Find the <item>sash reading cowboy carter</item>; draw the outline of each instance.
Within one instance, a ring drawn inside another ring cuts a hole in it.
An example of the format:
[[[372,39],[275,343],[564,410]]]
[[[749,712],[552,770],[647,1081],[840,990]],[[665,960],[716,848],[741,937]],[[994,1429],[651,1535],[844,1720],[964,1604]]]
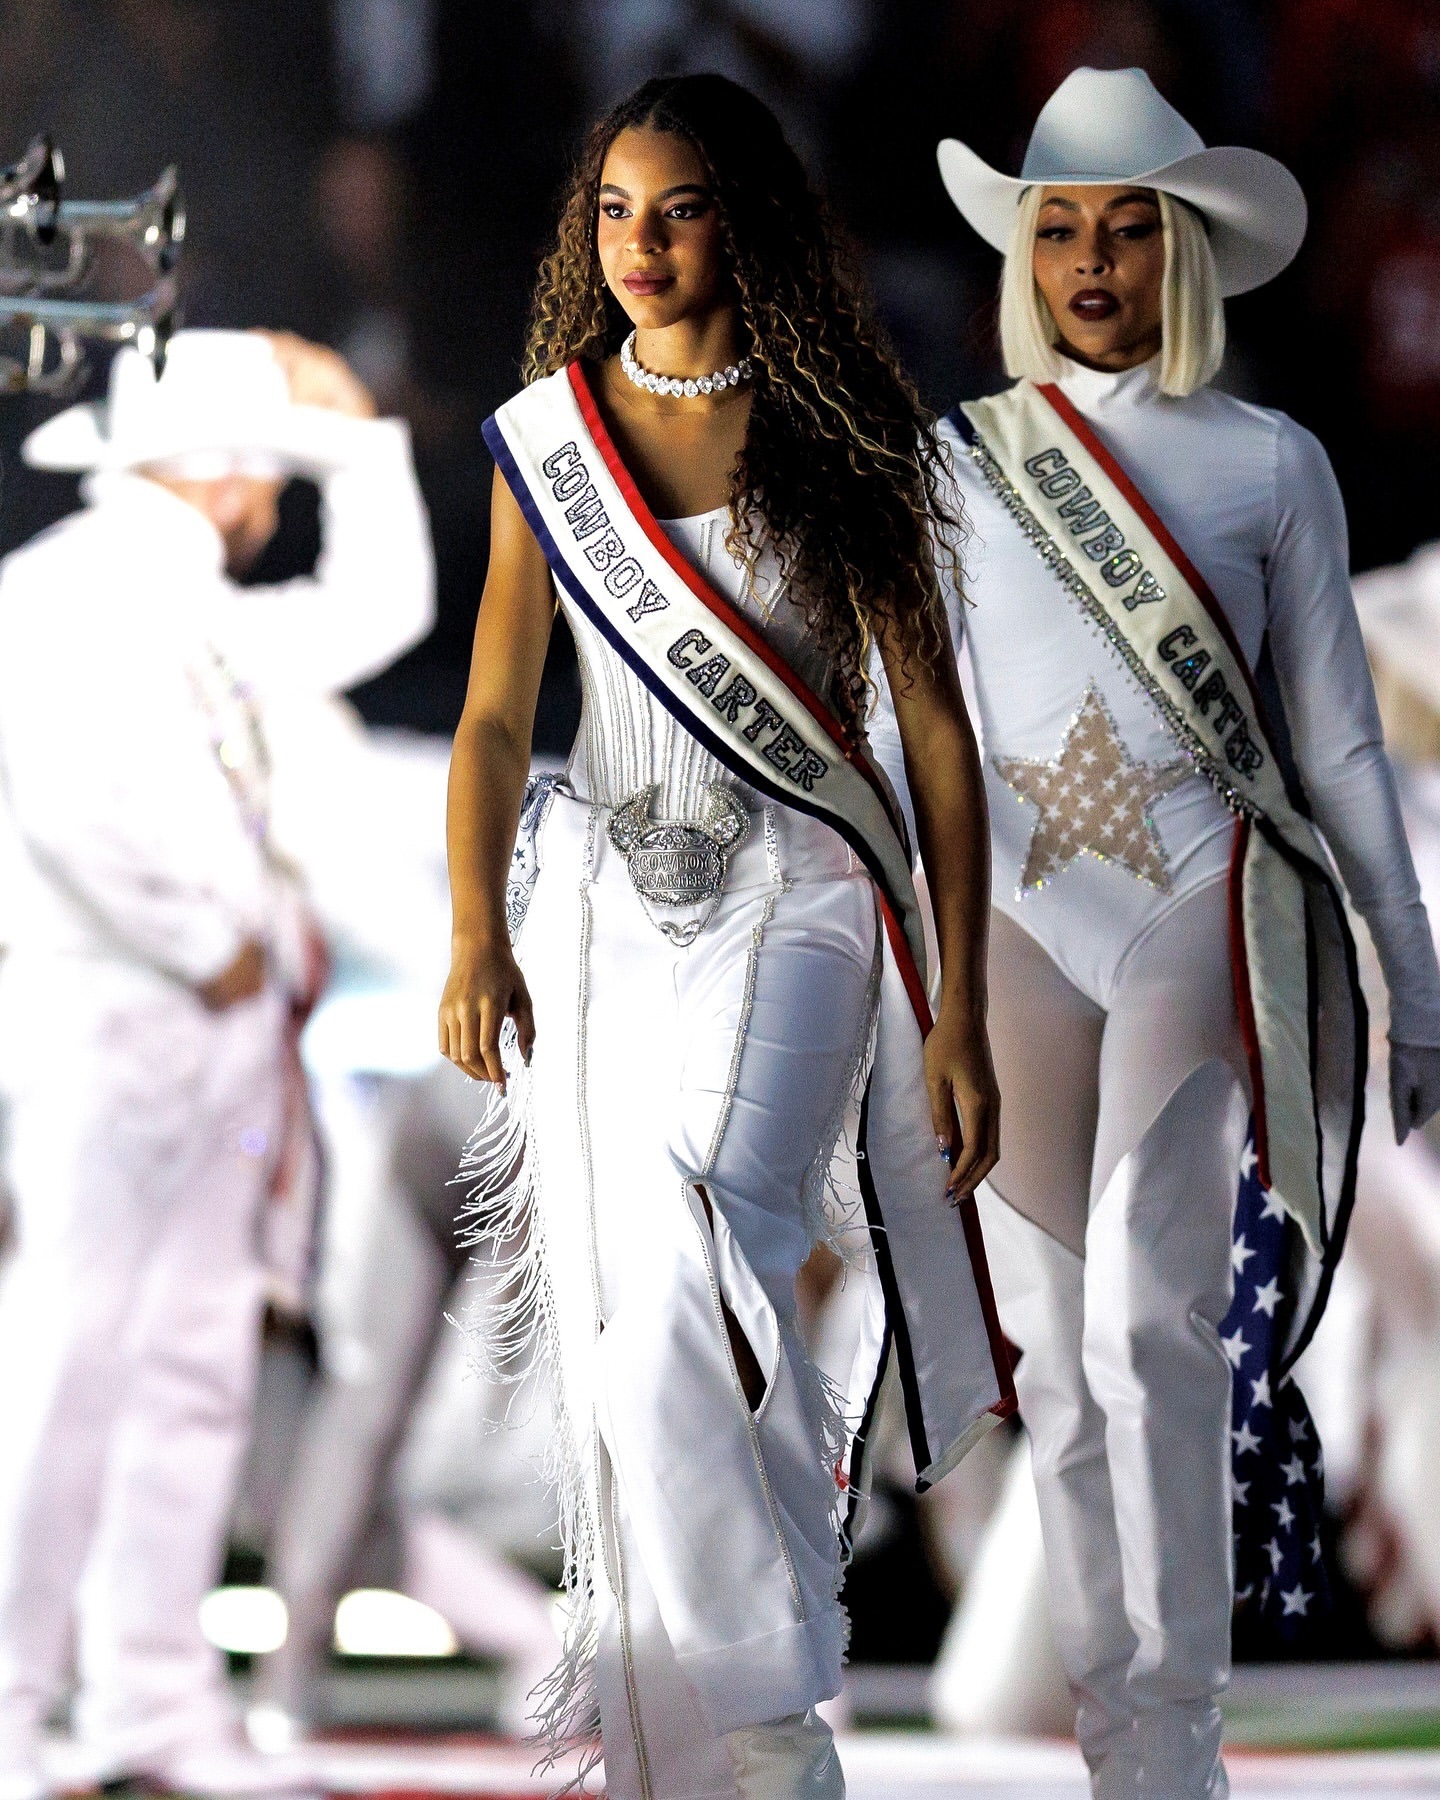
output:
[[[1127,474],[1058,387],[1022,382],[999,396],[964,405],[949,416],[984,479],[1070,595],[1103,633],[1195,763],[1238,816],[1231,875],[1231,943],[1239,1018],[1252,1078],[1259,1180],[1297,1224],[1283,1369],[1290,1368],[1319,1322],[1353,1202],[1366,1064],[1366,1014],[1342,899],[1301,797],[1291,792],[1275,752],[1251,672],[1217,599]]]
[[[853,1382],[855,1440],[837,1479],[859,1496],[864,1445],[877,1390],[893,1342],[921,1488],[936,1481],[1015,1404],[1008,1361],[995,1310],[973,1201],[947,1206],[921,1072],[920,1047],[931,1022],[926,996],[924,941],[904,831],[883,783],[834,717],[736,608],[712,588],[661,530],[618,456],[579,363],[535,383],[504,405],[484,426],[487,443],[548,559],[562,605],[580,612],[664,707],[730,772],[772,800],[821,819],[843,836],[873,878],[884,923],[885,949],[875,1056],[862,1107],[857,1175],[869,1225],[880,1287]]]

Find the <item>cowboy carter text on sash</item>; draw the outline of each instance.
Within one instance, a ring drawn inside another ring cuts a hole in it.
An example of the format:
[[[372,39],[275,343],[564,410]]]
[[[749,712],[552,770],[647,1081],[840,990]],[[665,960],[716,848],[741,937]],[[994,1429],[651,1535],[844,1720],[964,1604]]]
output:
[[[742,735],[760,750],[761,756],[802,791],[810,794],[830,766],[743,676],[731,673],[729,659],[712,651],[712,641],[697,629],[686,629],[668,648],[666,655],[728,725],[738,725],[748,715]],[[603,507],[574,439],[545,458],[540,466],[576,542],[593,569],[602,574],[606,589],[619,600],[639,590],[626,612],[633,623],[670,605],[631,555]],[[762,732],[774,734],[762,744]]]
[[[1058,446],[1048,447],[1024,460],[1024,467],[1061,526],[1069,533],[1109,587],[1115,590],[1127,611],[1167,599],[1166,590],[1144,566],[1140,556],[1081,479],[1081,475]],[[1198,638],[1191,628],[1182,624],[1159,641],[1158,653],[1175,680],[1189,691],[1194,710],[1206,718],[1223,741],[1228,764],[1252,781],[1265,753],[1245,726],[1245,715],[1218,669],[1204,673],[1212,658],[1204,649],[1193,650]],[[1129,593],[1118,592],[1134,581]]]

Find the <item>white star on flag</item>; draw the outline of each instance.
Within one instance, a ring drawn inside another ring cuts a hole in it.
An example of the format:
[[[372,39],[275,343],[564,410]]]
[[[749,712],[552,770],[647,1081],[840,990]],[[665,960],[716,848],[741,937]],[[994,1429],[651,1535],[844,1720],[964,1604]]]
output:
[[[1272,1509],[1276,1514],[1278,1523],[1282,1529],[1288,1530],[1294,1525],[1295,1515],[1287,1497],[1278,1502],[1272,1504]]]
[[[1310,1545],[1313,1560],[1318,1563],[1323,1560],[1323,1548],[1320,1534],[1318,1529]]]
[[[1277,1573],[1283,1560],[1283,1552],[1276,1537],[1272,1538],[1264,1547],[1270,1558],[1273,1572]]]
[[[1253,1141],[1247,1139],[1242,1156],[1240,1168],[1242,1177],[1248,1180],[1258,1165],[1258,1156]]]
[[[1306,1440],[1308,1433],[1308,1427],[1304,1419],[1293,1417],[1288,1421],[1288,1428],[1291,1444],[1298,1444]]]
[[[1248,1341],[1244,1338],[1242,1330],[1238,1327],[1230,1337],[1221,1337],[1221,1342],[1231,1366],[1236,1369],[1240,1367],[1244,1357],[1250,1348]]]
[[[1262,1312],[1269,1318],[1273,1318],[1280,1298],[1280,1294],[1278,1278],[1272,1277],[1270,1281],[1255,1290],[1253,1311]]]
[[[1283,1220],[1285,1216],[1285,1207],[1273,1189],[1265,1193],[1261,1216],[1262,1220],[1269,1218]]]
[[[1253,1433],[1247,1421],[1242,1421],[1240,1428],[1231,1434],[1235,1444],[1235,1453],[1236,1457],[1253,1452],[1258,1452],[1261,1447],[1261,1439]]]
[[[1280,1591],[1283,1605],[1283,1616],[1297,1614],[1303,1617],[1307,1611],[1309,1601],[1313,1596],[1297,1583],[1294,1589]]]
[[[1243,1506],[1248,1504],[1248,1493],[1252,1482],[1239,1480],[1232,1475],[1232,1492],[1235,1505]]]
[[[1268,1370],[1257,1379],[1250,1383],[1252,1390],[1252,1405],[1270,1407],[1272,1403]]]
[[[1231,1248],[1231,1256],[1232,1268],[1237,1274],[1243,1274],[1246,1263],[1257,1253],[1254,1249],[1247,1246],[1245,1237],[1243,1233],[1236,1236]]]
[[[1285,1476],[1287,1487],[1302,1483],[1305,1478],[1305,1467],[1297,1454],[1288,1462],[1281,1465],[1281,1469]]]

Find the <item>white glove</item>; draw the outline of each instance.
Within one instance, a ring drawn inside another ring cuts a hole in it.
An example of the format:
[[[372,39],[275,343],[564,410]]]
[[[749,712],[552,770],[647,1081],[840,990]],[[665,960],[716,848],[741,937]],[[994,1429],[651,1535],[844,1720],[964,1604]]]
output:
[[[1403,1144],[1411,1129],[1422,1127],[1440,1108],[1440,1046],[1418,1046],[1392,1041],[1390,1048],[1389,1072],[1392,1115],[1397,1144]]]

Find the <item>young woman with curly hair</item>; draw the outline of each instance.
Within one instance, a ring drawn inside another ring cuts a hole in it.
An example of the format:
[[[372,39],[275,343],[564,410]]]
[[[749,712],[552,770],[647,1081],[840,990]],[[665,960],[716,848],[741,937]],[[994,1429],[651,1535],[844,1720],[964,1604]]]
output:
[[[522,390],[486,426],[496,461],[492,553],[451,777],[452,970],[440,1011],[441,1048],[498,1093],[472,1148],[479,1233],[519,1251],[482,1343],[496,1375],[517,1374],[534,1344],[551,1369],[557,1485],[571,1603],[566,1657],[541,1708],[555,1741],[586,1732],[598,1703],[610,1795],[655,1800],[841,1795],[844,1781],[817,1704],[838,1692],[846,1632],[838,1592],[870,1401],[894,1342],[922,1485],[937,1480],[1012,1403],[973,1211],[973,1188],[996,1160],[998,1104],[985,1035],[986,826],[982,781],[949,650],[932,546],[954,536],[937,498],[945,474],[935,433],[841,272],[824,212],[771,114],[717,75],[649,82],[594,130],[540,280]],[[870,1226],[863,1343],[846,1393],[821,1378],[798,1339],[794,1284],[801,1262],[849,1206]],[[866,669],[876,645],[894,689],[940,948],[932,1022],[906,830],[865,749]],[[557,601],[577,642],[584,684],[583,724],[564,778],[526,783],[536,695]]]

